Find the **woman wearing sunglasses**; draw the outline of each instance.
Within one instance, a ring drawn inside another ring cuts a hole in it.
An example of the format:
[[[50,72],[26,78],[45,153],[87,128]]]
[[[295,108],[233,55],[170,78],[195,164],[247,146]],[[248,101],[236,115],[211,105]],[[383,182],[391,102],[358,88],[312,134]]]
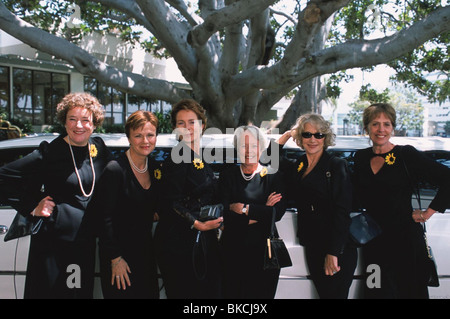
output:
[[[357,262],[357,254],[356,247],[349,242],[350,211],[352,203],[350,174],[345,160],[330,155],[326,150],[329,146],[334,145],[335,136],[332,131],[329,124],[320,114],[307,114],[300,117],[293,129],[283,134],[277,142],[280,148],[292,137],[300,148],[304,149],[305,153],[295,162],[282,157],[280,161],[280,169],[284,172],[290,193],[289,198],[293,200],[298,212],[298,235],[300,244],[304,247],[305,255],[310,274],[320,298],[344,299],[348,297],[348,293],[353,277]]]

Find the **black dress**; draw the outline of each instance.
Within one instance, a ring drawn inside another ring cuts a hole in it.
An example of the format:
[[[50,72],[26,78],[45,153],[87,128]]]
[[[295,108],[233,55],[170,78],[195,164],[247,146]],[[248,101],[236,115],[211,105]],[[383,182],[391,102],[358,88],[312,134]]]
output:
[[[215,299],[221,297],[220,284],[221,276],[218,241],[218,230],[212,230],[205,232],[199,232],[193,226],[202,206],[218,203],[217,196],[217,181],[210,166],[201,159],[200,155],[191,150],[185,143],[181,142],[172,150],[172,156],[168,157],[163,164],[162,173],[162,195],[160,199],[159,221],[155,231],[155,240],[158,263],[162,276],[167,297],[171,299]],[[204,260],[201,255],[196,261],[195,269],[193,265],[193,250],[198,234],[203,247],[207,253]],[[180,163],[177,157],[174,152],[184,159]]]
[[[309,165],[305,154],[295,161],[282,157],[280,161],[280,168],[284,174],[288,190],[288,200],[297,208],[298,234],[299,242],[304,248],[308,269],[320,298],[325,299],[347,299],[357,262],[357,249],[351,242],[349,237],[350,215],[352,207],[352,193],[351,176],[345,160],[335,157],[324,151],[316,166],[304,177],[304,173]],[[327,254],[338,257],[339,272],[332,276],[325,275],[324,262]],[[271,143],[271,147],[281,147],[275,143]]]
[[[385,158],[385,162],[382,168],[374,175],[370,165],[370,160],[375,155],[371,148],[358,151],[355,156],[355,169],[354,184],[356,205],[367,210],[380,225],[383,231],[382,235],[365,245],[363,249],[363,254],[365,265],[375,264],[380,267],[381,279],[381,288],[366,288],[366,298],[428,298],[427,275],[425,264],[426,252],[422,225],[413,221],[412,216],[412,184],[418,181],[426,181],[438,186],[439,190],[429,206],[433,209],[443,213],[450,205],[450,169],[434,161],[411,146],[395,146],[389,153],[379,155]],[[411,178],[406,174],[405,163]]]
[[[122,154],[119,158],[108,163],[98,183],[94,197],[89,207],[89,213],[95,214],[99,219],[99,246],[101,270],[102,290],[105,298],[127,298],[140,299],[147,298],[158,299],[159,295],[156,261],[154,250],[152,231],[153,222],[159,196],[158,187],[159,165],[149,159],[148,171],[150,175],[151,185],[149,189],[144,189],[136,178],[126,155]],[[117,289],[116,283],[111,286],[111,260],[121,255],[132,271],[128,274],[132,286],[127,286],[126,290]]]
[[[39,232],[31,237],[24,298],[92,298],[95,257],[95,238],[89,231],[92,227],[85,219],[85,210],[91,198],[82,195],[68,144],[61,135],[50,143],[42,142],[38,149],[25,157],[0,168],[0,190],[1,196],[9,201],[12,206],[25,216],[29,216],[30,212],[35,208],[41,199],[48,195],[52,197],[56,205],[51,216],[47,218],[43,218],[44,222]],[[93,178],[89,157],[89,151],[87,146],[81,147],[72,146],[75,160],[84,189],[88,193],[91,189]],[[97,180],[111,156],[102,139],[98,137],[91,137],[90,141],[94,167]],[[79,269],[81,276],[77,276],[76,272],[68,271],[68,265],[76,265],[74,269]],[[74,283],[76,288],[70,288],[67,283],[68,279]],[[79,289],[76,277],[81,280]]]
[[[239,166],[235,166],[221,173],[220,180],[220,192],[225,209],[224,214],[224,228],[221,238],[221,242],[224,271],[223,285],[224,289],[224,297],[228,299],[242,298],[251,299],[273,299],[276,292],[280,270],[263,270],[267,239],[270,233],[273,211],[273,207],[265,205],[269,196],[273,192],[284,194],[284,189],[280,174],[269,170],[265,167],[249,181],[244,180],[241,174]],[[233,203],[240,203],[249,204],[249,212],[248,216],[229,211],[229,205]],[[276,210],[276,221],[280,220],[285,212],[284,198],[274,206]],[[258,221],[249,225],[250,219]]]

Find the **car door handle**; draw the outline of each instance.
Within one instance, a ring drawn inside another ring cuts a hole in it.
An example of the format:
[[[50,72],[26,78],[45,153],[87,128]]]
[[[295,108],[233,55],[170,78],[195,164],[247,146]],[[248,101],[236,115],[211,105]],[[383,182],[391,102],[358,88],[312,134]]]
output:
[[[8,227],[4,225],[0,225],[0,235],[3,235],[7,233],[8,231]]]

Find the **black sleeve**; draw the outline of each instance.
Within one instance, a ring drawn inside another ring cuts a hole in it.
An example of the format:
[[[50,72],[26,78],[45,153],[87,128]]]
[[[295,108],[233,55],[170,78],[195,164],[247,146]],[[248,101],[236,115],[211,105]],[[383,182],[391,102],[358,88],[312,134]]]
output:
[[[234,212],[229,209],[229,205],[235,202],[232,198],[233,182],[233,175],[237,172],[233,166],[220,174],[219,181],[219,191],[221,198],[220,202],[224,205],[224,213],[223,215],[225,228],[234,227],[243,228],[247,227],[248,223],[248,216],[244,214],[238,214]]]
[[[97,183],[95,192],[88,209],[87,214],[95,214],[98,221],[99,243],[108,259],[113,259],[123,255],[118,242],[115,236],[114,227],[114,213],[117,207],[120,194],[124,187],[122,167],[115,161],[111,161],[106,167]]]
[[[187,226],[192,227],[196,219],[190,210],[185,204],[187,195],[185,191],[185,186],[189,172],[189,165],[182,163],[176,164],[169,158],[164,163],[162,177],[162,188],[164,195],[164,200],[162,204],[162,212],[165,214],[170,214],[170,216],[166,216],[166,218],[174,219],[178,221],[184,220]]]
[[[332,217],[332,230],[329,250],[329,254],[337,256],[341,253],[349,237],[349,229],[351,221],[350,214],[352,206],[352,186],[350,173],[346,161],[336,157],[332,159],[331,172],[331,191],[332,209],[331,213]]]
[[[4,204],[9,204],[19,212],[25,216],[31,213],[41,199],[45,197],[45,193],[41,192],[44,181],[44,158],[48,148],[48,142],[42,142],[37,150],[20,159],[5,165],[0,168],[0,201]]]
[[[279,221],[283,216],[285,212],[286,206],[285,186],[283,180],[281,172],[276,172],[271,176],[266,178],[271,178],[271,182],[269,185],[269,194],[273,192],[282,194],[282,199],[277,203],[274,206],[276,210],[276,217],[275,221]],[[266,206],[266,202],[259,204],[249,204],[249,219],[251,219],[271,223],[273,210],[273,206]]]
[[[412,183],[423,182],[427,182],[436,186],[438,190],[429,207],[444,214],[446,209],[450,209],[450,169],[444,165],[435,161],[422,152],[419,151],[412,146],[402,146],[403,156],[412,181]]]

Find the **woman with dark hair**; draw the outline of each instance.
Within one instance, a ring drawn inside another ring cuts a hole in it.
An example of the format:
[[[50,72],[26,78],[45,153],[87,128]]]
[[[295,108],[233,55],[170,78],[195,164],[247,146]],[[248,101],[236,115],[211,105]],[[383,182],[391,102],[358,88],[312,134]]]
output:
[[[207,205],[218,203],[217,194],[217,185],[212,168],[202,159],[201,144],[201,137],[206,125],[206,118],[204,109],[195,100],[187,99],[179,102],[172,107],[172,122],[177,135],[180,141],[173,149],[170,157],[165,160],[162,171],[162,195],[160,200],[159,221],[156,229],[155,238],[157,245],[158,262],[166,291],[167,297],[173,299],[219,298],[221,294],[220,287],[220,269],[218,239],[218,229],[222,222],[222,218],[205,221],[199,219],[200,208]],[[206,254],[200,254],[193,262],[194,247],[197,241]]]
[[[436,211],[443,212],[450,207],[450,169],[428,157],[411,146],[394,145],[390,139],[394,133],[396,122],[396,112],[390,104],[378,103],[370,106],[364,110],[363,117],[364,129],[369,135],[372,146],[359,151],[355,154],[354,179],[355,204],[366,210],[378,223],[382,229],[382,234],[365,245],[362,250],[365,266],[376,263],[380,268],[381,278],[380,287],[370,289],[366,286],[366,298],[428,298],[427,280],[429,273],[426,267],[427,252],[425,244],[423,226],[419,223],[426,222]],[[411,202],[414,184],[420,181],[426,181],[438,186],[439,190],[425,211],[413,210]]]
[[[159,298],[159,291],[156,262],[152,234],[152,227],[159,197],[158,185],[159,165],[148,157],[155,148],[157,139],[158,119],[153,113],[146,111],[135,111],[128,119],[125,125],[126,135],[130,144],[130,148],[116,160],[109,162],[105,169],[99,182],[88,212],[99,218],[99,240],[103,297],[108,298],[130,298],[135,299],[150,298],[155,299]]]
[[[57,117],[67,132],[59,136],[50,143],[42,142],[38,149],[25,157],[0,168],[0,197],[9,201],[16,210],[28,218],[42,219],[43,223],[38,233],[31,237],[24,297],[44,299],[71,298],[92,298],[95,260],[95,238],[87,230],[93,225],[87,225],[85,211],[101,174],[111,155],[100,137],[91,137],[95,128],[101,125],[104,118],[104,110],[96,98],[86,93],[72,93],[65,96],[57,107]],[[69,265],[75,265],[80,271],[80,281],[74,288],[67,284]]]

